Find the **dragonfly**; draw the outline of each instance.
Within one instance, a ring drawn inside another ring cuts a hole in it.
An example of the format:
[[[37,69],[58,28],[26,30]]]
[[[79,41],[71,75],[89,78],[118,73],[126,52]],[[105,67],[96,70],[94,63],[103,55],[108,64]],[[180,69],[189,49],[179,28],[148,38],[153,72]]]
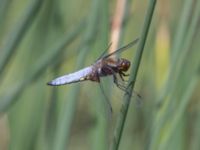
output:
[[[117,76],[117,74],[118,74],[122,81],[126,82],[125,81],[124,77],[129,76],[126,73],[130,67],[131,64],[130,61],[124,58],[116,58],[110,57],[113,55],[120,52],[124,51],[133,46],[137,43],[139,39],[137,37],[137,39],[109,54],[105,55],[105,54],[107,50],[103,52],[99,58],[91,65],[73,73],[71,73],[58,77],[47,83],[48,85],[53,86],[57,86],[74,83],[88,80],[100,83],[100,78],[103,77],[109,76],[113,76],[113,80],[116,86],[122,90],[126,92],[127,95],[128,93],[126,90],[126,86],[123,84],[119,83]],[[106,99],[110,109],[110,112],[112,112],[112,107],[107,97],[105,96]],[[104,93],[102,86],[101,88],[102,92]],[[110,44],[108,48],[107,49],[112,45]]]
[[[127,72],[130,67],[131,64],[130,61],[124,58],[115,58],[109,57],[119,52],[121,52],[131,47],[137,43],[139,39],[137,37],[137,39],[111,53],[104,56],[105,52],[102,53],[101,57],[96,60],[96,62],[89,66],[73,73],[67,74],[54,79],[46,84],[53,86],[57,86],[74,83],[88,80],[100,83],[100,78],[103,77],[109,76],[113,76],[113,80],[117,87],[118,87],[123,90],[124,90],[123,86],[118,82],[117,77],[116,75],[119,74],[119,75],[123,82],[124,80],[125,82],[124,77],[129,75],[124,72]]]

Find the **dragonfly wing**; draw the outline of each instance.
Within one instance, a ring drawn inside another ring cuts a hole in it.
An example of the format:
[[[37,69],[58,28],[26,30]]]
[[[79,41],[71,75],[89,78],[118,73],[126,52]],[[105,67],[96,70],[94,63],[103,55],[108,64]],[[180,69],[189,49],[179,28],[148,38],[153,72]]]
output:
[[[96,61],[97,61],[104,57],[106,53],[109,49],[111,47],[112,43],[110,43],[106,49],[105,51],[104,49],[104,51]]]
[[[128,44],[124,46],[109,54],[105,56],[103,56],[103,59],[110,57],[110,56],[119,52],[121,52],[128,49],[129,48],[135,45],[139,40],[139,38],[136,39]]]
[[[109,99],[106,94],[103,86],[101,82],[100,82],[99,86],[100,84],[100,89],[105,99],[105,103],[108,109],[108,112],[109,116],[111,116],[113,111],[112,108],[112,106],[109,100]],[[109,117],[109,118],[110,118],[111,117]]]
[[[48,85],[55,86],[61,85],[68,84],[72,83],[87,80],[84,78],[92,72],[92,66],[88,66],[90,67],[87,67],[76,72],[62,76],[55,79],[47,83]]]

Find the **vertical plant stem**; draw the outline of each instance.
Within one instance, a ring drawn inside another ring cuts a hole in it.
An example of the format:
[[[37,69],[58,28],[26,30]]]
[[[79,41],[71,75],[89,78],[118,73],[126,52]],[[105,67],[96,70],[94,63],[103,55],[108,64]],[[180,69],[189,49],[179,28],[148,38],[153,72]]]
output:
[[[109,133],[109,129],[108,127],[109,123],[106,118],[109,117],[110,109],[107,104],[108,102],[106,101],[110,99],[108,98],[107,100],[105,97],[102,93],[101,89],[96,89],[99,90],[93,93],[95,93],[99,92],[100,94],[93,96],[92,99],[95,100],[95,107],[90,107],[95,113],[95,115],[97,119],[97,123],[92,131],[91,137],[91,149],[98,150],[106,150],[108,149]],[[109,22],[110,24],[109,11],[109,7],[110,1],[106,0],[101,0],[100,3],[100,8],[104,10],[102,11],[100,11],[99,16],[100,16],[99,21],[100,24],[98,26],[100,30],[98,36],[99,41],[98,42],[98,49],[100,50],[104,50],[106,45],[108,45],[109,33],[110,27]],[[109,88],[110,84],[109,85],[106,81],[106,90]],[[101,88],[101,84],[103,86],[101,83],[99,87]],[[102,111],[102,109],[104,110],[106,111]]]
[[[69,93],[71,94],[67,97],[68,99],[69,100],[65,102],[61,109],[61,111],[58,117],[58,118],[57,130],[55,134],[54,147],[52,147],[56,150],[65,150],[67,145],[69,142],[70,133],[72,125],[73,119],[74,121],[76,106],[78,101],[80,89],[80,85],[79,84],[75,84],[70,90]],[[83,42],[81,46],[81,48],[80,53],[79,53],[77,58],[76,69],[79,69],[84,67],[84,62],[88,53],[89,52],[87,51],[91,49],[91,45],[95,36],[98,18],[99,8],[99,1],[97,0],[93,0],[91,8],[91,10],[88,20],[87,28],[86,28]]]
[[[3,52],[0,57],[0,75],[2,75],[2,73],[9,61],[13,55],[16,51],[17,48],[31,24],[34,20],[39,12],[39,10],[42,5],[42,2],[44,1],[36,0],[32,0],[30,5],[23,14],[22,18],[20,19],[18,24],[14,29],[14,30],[10,35],[6,42],[6,44],[4,48],[3,47]]]
[[[46,68],[52,63],[54,62],[54,61],[60,53],[64,50],[65,50],[66,45],[69,45],[79,34],[82,30],[85,25],[85,22],[81,22],[83,23],[78,24],[72,31],[68,33],[66,37],[57,45],[50,50],[48,54],[44,53],[39,60],[37,60],[36,64],[34,64],[32,68],[33,68],[31,74],[30,72],[30,76],[27,76],[23,81],[19,83],[17,82],[10,87],[7,88],[10,89],[8,93],[5,93],[1,92],[0,95],[0,100],[1,98],[0,105],[0,112],[4,112],[18,100],[18,98],[17,98],[28,85],[39,77],[43,73],[44,73]]]
[[[169,94],[172,90],[173,92],[174,82],[169,82],[172,81],[174,77],[175,78],[173,73],[171,72],[177,71],[178,73],[179,67],[176,66],[176,64],[180,64],[184,57],[186,56],[187,52],[188,49],[185,49],[184,47],[185,45],[183,44],[187,36],[185,36],[186,34],[186,29],[188,24],[187,23],[190,17],[190,14],[193,7],[192,6],[192,5],[194,1],[193,0],[187,1],[189,0],[185,0],[183,9],[181,14],[182,14],[181,18],[178,25],[176,36],[174,40],[174,45],[172,49],[173,54],[172,56],[172,60],[170,65],[170,69],[168,74],[167,79],[165,83],[164,88],[161,92],[158,97],[158,103],[160,103],[163,101],[166,96],[168,92]],[[177,59],[178,56],[181,59]],[[188,41],[185,42],[188,43]],[[181,58],[180,56],[181,54]]]
[[[118,45],[120,38],[121,29],[122,23],[124,19],[126,8],[126,6],[127,0],[117,0],[116,5],[116,6],[113,19],[112,21],[111,32],[110,40],[112,44],[109,50],[110,53],[114,52],[118,47]]]
[[[142,28],[141,36],[137,50],[136,55],[133,60],[134,61],[133,65],[134,64],[131,69],[131,75],[129,79],[129,85],[131,85],[127,87],[128,93],[131,93],[129,94],[125,93],[124,98],[124,102],[121,108],[121,112],[119,117],[118,118],[114,133],[114,136],[111,147],[111,150],[115,150],[119,149],[120,140],[121,140],[125,122],[126,120],[128,109],[130,104],[131,94],[133,90],[134,86],[134,82],[136,79],[137,74],[138,70],[141,60],[144,48],[144,47],[147,37],[151,22],[154,10],[156,4],[156,0],[149,0],[148,8],[146,14],[144,24]]]
[[[169,74],[169,76],[164,88],[158,96],[159,100],[158,102],[164,102],[158,104],[162,104],[158,111],[156,113],[155,119],[153,122],[153,127],[149,149],[153,150],[155,149],[163,143],[159,141],[162,139],[161,138],[161,134],[165,132],[167,130],[162,130],[167,123],[166,121],[170,118],[171,114],[169,110],[178,110],[178,106],[176,106],[177,101],[181,100],[179,104],[180,105],[182,105],[184,97],[180,99],[180,97],[176,98],[176,94],[172,95],[175,91],[176,93],[178,88],[179,89],[183,88],[183,86],[178,87],[177,85],[180,85],[180,77],[184,74],[180,71],[183,71],[185,67],[186,69],[185,63],[188,59],[188,52],[193,53],[195,53],[190,50],[190,46],[195,33],[195,30],[198,25],[199,11],[199,9],[198,9],[200,5],[199,0],[195,6],[195,8],[196,8],[193,15],[189,29],[186,33],[185,29],[184,31],[176,31],[179,32],[185,32],[183,33],[185,34],[181,33],[184,37],[182,37],[178,40],[184,40],[184,42],[182,42],[183,46],[181,48],[181,53],[180,51],[178,56],[175,52],[176,57],[174,61],[171,66],[171,71]],[[170,137],[169,133],[173,133],[173,131],[169,132],[169,131],[165,134],[165,143],[162,145],[168,145],[167,141],[169,141]],[[188,15],[192,9],[186,8],[182,10],[187,12]],[[185,5],[188,7],[192,7],[193,9],[192,5],[188,5],[188,1],[185,1]],[[178,27],[179,30],[182,30],[182,26],[181,28]],[[185,18],[186,21],[190,18]],[[179,23],[180,27],[181,26],[183,24]],[[170,131],[171,130],[175,127],[171,127],[171,128]],[[182,15],[187,13],[183,12]],[[189,17],[187,14],[185,17]],[[174,123],[171,120],[170,123]],[[177,99],[176,101],[174,100]]]
[[[172,49],[172,53],[175,53],[172,56],[172,61],[176,61],[176,59],[182,49],[182,44],[183,46],[184,39],[186,36],[186,32],[188,25],[189,20],[190,18],[191,12],[193,8],[193,7],[192,3],[193,5],[194,0],[185,0],[183,7],[183,9],[182,13],[178,27],[178,29],[175,35],[174,44]]]

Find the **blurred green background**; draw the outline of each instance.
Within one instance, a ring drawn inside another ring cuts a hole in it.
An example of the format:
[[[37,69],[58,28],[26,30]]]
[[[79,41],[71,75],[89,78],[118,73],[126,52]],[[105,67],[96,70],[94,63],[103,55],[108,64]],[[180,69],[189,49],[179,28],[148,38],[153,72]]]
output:
[[[116,121],[120,114],[120,109],[123,99],[123,92],[116,88],[109,77],[103,80],[103,85],[110,100],[113,108],[113,114],[109,114],[105,102],[105,98],[100,89],[98,84],[89,81],[57,87],[50,87],[45,84],[54,78],[77,70],[93,63],[107,47],[109,43],[111,23],[117,1],[97,0],[86,0],[82,1],[74,0],[0,0],[0,150],[62,150],[66,149],[75,150],[104,150],[109,148],[112,139]],[[141,95],[141,105],[137,104],[137,96],[132,99],[119,149],[128,150],[140,150],[144,149],[151,150],[200,150],[200,81],[200,45],[199,38],[200,4],[200,0],[162,0],[157,2],[142,58],[134,90]],[[119,46],[125,45],[140,36],[148,4],[148,0],[127,1],[126,14],[122,25]],[[136,48],[134,47],[120,54],[131,61]]]

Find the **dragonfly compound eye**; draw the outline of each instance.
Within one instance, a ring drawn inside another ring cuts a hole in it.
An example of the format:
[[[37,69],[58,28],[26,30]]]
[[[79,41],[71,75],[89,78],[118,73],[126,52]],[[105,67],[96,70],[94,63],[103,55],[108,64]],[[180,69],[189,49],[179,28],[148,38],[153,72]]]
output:
[[[122,71],[127,71],[128,70],[130,66],[130,62],[126,60],[124,60],[121,62],[120,69]]]

